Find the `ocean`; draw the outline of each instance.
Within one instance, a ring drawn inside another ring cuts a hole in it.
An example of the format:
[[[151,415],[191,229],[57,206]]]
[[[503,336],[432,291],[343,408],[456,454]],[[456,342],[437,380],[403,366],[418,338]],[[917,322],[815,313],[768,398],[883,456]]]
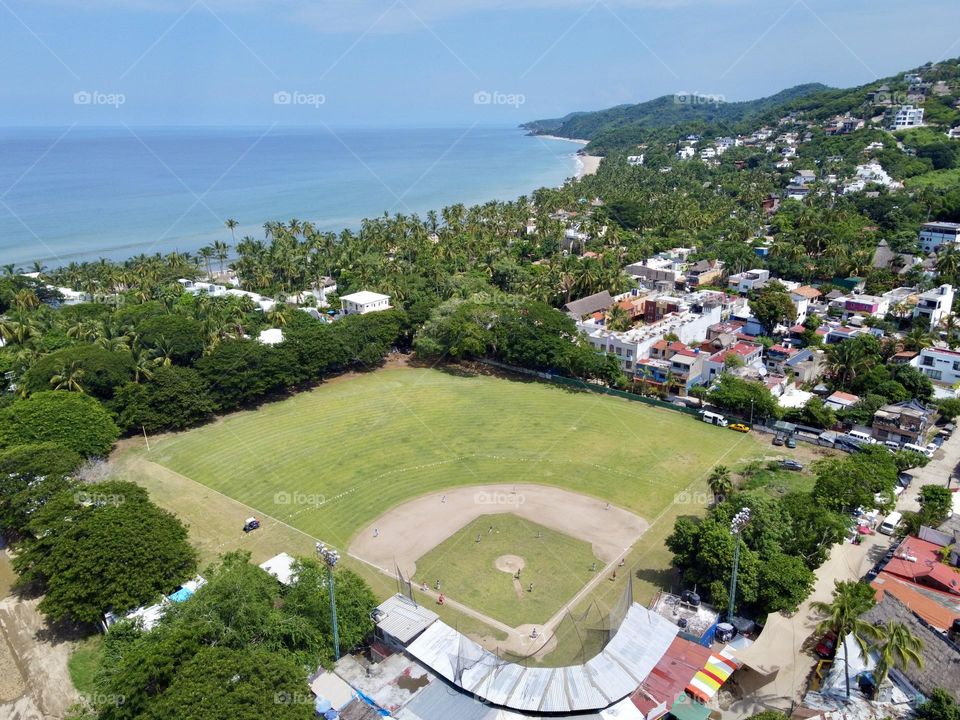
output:
[[[529,136],[517,128],[356,129],[300,128],[74,128],[0,128],[0,264],[26,265],[38,260],[49,267],[98,258],[121,259],[142,253],[193,251],[218,239],[231,243],[231,233],[223,224],[227,218],[237,219],[236,237],[263,237],[262,225],[269,221],[308,220],[322,230],[356,229],[363,218],[398,212],[421,214],[459,202],[468,205],[494,200],[511,200],[544,186],[557,186],[577,172],[576,143]]]

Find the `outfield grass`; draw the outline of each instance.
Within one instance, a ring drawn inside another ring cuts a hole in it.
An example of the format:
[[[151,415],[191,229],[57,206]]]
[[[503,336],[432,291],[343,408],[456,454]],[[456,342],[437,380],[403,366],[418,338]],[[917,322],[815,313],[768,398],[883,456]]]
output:
[[[441,591],[452,598],[511,626],[540,623],[550,617],[595,576],[590,567],[603,568],[604,564],[594,555],[590,544],[512,514],[498,514],[477,518],[418,560],[415,581],[432,587],[436,579],[441,579]],[[519,579],[495,567],[497,558],[508,555],[517,556],[525,561]]]
[[[647,518],[655,517],[671,504],[676,494],[719,462],[732,464],[758,449],[752,437],[707,425],[689,416],[628,401],[536,383],[426,369],[395,368],[340,380],[256,410],[237,413],[195,430],[154,439],[144,457],[307,533],[345,548],[354,534],[388,509],[412,497],[458,485],[538,481],[607,500]]]

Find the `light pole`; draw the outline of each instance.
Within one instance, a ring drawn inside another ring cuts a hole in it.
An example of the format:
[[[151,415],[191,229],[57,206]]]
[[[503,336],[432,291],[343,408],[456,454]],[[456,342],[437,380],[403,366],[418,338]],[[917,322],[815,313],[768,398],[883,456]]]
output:
[[[328,547],[322,542],[316,542],[316,549],[318,554],[326,566],[327,570],[328,587],[330,599],[333,642],[335,660],[340,660],[340,648],[335,593],[334,578],[333,571],[340,559],[340,554],[332,548]]]
[[[754,404],[754,398],[750,398],[750,424],[751,428],[753,426]]]
[[[750,508],[744,507],[735,515],[731,523],[731,532],[734,537],[735,547],[729,594],[728,605],[727,619],[731,624],[734,615],[735,597],[742,532],[749,523],[751,518]]]

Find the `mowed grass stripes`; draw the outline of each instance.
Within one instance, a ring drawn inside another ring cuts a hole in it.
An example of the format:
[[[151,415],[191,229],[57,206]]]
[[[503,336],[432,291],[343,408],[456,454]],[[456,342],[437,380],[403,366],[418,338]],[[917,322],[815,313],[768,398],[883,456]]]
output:
[[[651,520],[672,503],[676,494],[719,462],[730,464],[758,450],[753,438],[709,425],[689,416],[620,399],[543,384],[482,376],[466,376],[433,369],[394,368],[338,380],[283,401],[228,416],[203,427],[154,441],[146,458],[343,548],[355,533],[390,508],[415,496],[454,486],[528,482],[551,484],[606,500]]]

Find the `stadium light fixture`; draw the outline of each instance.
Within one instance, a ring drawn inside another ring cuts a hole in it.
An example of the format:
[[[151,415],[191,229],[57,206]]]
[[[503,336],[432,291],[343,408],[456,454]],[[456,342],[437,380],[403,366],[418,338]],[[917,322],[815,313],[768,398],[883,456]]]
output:
[[[331,618],[333,637],[333,643],[335,660],[340,660],[340,649],[338,623],[336,608],[335,587],[333,570],[337,565],[340,559],[339,552],[321,542],[316,542],[316,548],[318,555],[325,565],[327,569],[327,576],[331,610]]]

